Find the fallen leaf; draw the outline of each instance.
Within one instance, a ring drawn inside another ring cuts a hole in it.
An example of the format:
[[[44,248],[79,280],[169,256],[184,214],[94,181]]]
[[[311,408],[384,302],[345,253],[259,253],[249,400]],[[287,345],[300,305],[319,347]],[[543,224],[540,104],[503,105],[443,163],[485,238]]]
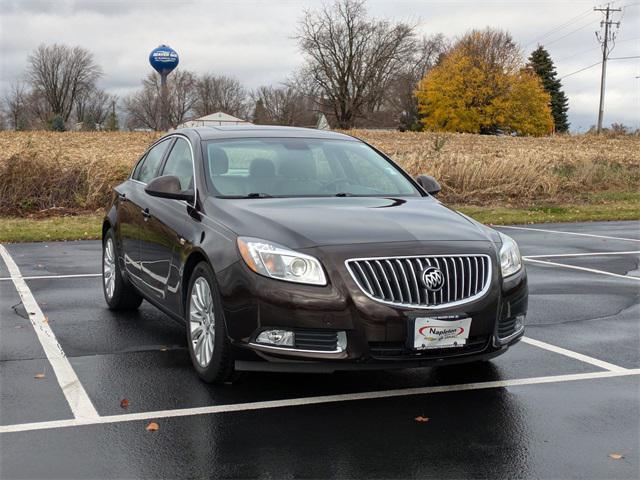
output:
[[[43,379],[45,378],[45,374],[43,373],[38,373],[33,377],[36,379]]]
[[[48,316],[47,318],[46,315],[43,319],[43,323],[48,324],[49,322]]]
[[[425,423],[429,421],[429,417],[419,416],[417,418],[416,416],[414,420],[417,422],[424,423]]]
[[[619,460],[625,457],[621,454],[617,453],[612,453],[608,455],[610,456],[609,457],[615,460]]]
[[[159,425],[155,422],[151,422],[146,426],[146,430],[149,431],[156,431],[159,429]]]
[[[129,407],[129,400],[125,398],[121,400],[120,403],[121,408],[125,409]]]

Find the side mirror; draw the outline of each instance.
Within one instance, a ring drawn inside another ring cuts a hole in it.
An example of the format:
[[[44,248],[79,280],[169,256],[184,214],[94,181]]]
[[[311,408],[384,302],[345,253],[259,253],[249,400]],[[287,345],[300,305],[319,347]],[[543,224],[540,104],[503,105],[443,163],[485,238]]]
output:
[[[180,180],[177,176],[169,175],[154,178],[145,188],[146,193],[152,196],[163,198],[179,200],[184,200],[192,203],[194,199],[194,190],[181,190]]]
[[[441,190],[441,186],[433,176],[422,174],[416,177],[417,182],[428,194],[436,196]]]

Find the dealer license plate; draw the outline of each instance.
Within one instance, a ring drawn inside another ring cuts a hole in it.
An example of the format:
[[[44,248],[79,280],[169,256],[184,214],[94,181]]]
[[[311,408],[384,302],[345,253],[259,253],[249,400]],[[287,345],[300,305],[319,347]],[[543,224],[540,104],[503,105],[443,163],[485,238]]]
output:
[[[442,320],[425,317],[420,317],[414,319],[414,348],[419,350],[426,349],[455,348],[462,347],[466,344],[469,334],[472,318],[466,318],[455,320]]]

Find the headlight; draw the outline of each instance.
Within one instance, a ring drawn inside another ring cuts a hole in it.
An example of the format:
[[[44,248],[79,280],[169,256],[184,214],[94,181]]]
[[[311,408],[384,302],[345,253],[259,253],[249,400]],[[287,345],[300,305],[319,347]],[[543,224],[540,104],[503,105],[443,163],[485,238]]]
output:
[[[510,237],[502,233],[498,232],[502,241],[502,245],[500,249],[500,259],[502,274],[503,277],[507,277],[516,273],[522,268],[522,259],[516,242]]]
[[[326,278],[322,266],[316,258],[261,239],[246,237],[238,237],[237,243],[240,254],[249,268],[259,274],[276,279],[299,283],[318,285],[326,285]]]

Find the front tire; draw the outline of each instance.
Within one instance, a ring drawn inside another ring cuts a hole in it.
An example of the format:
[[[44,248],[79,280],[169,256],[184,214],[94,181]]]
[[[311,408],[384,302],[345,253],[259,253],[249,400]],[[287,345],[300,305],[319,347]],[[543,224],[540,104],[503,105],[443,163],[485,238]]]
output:
[[[135,289],[122,275],[119,268],[117,258],[115,239],[113,232],[110,228],[105,235],[103,241],[102,268],[102,283],[104,296],[109,309],[114,310],[133,310],[138,308],[143,300]]]
[[[229,340],[227,336],[221,301],[215,277],[211,268],[206,262],[200,262],[194,269],[190,279],[187,293],[185,309],[185,319],[188,347],[193,365],[201,379],[208,383],[219,383],[231,381],[234,377],[234,361]]]

